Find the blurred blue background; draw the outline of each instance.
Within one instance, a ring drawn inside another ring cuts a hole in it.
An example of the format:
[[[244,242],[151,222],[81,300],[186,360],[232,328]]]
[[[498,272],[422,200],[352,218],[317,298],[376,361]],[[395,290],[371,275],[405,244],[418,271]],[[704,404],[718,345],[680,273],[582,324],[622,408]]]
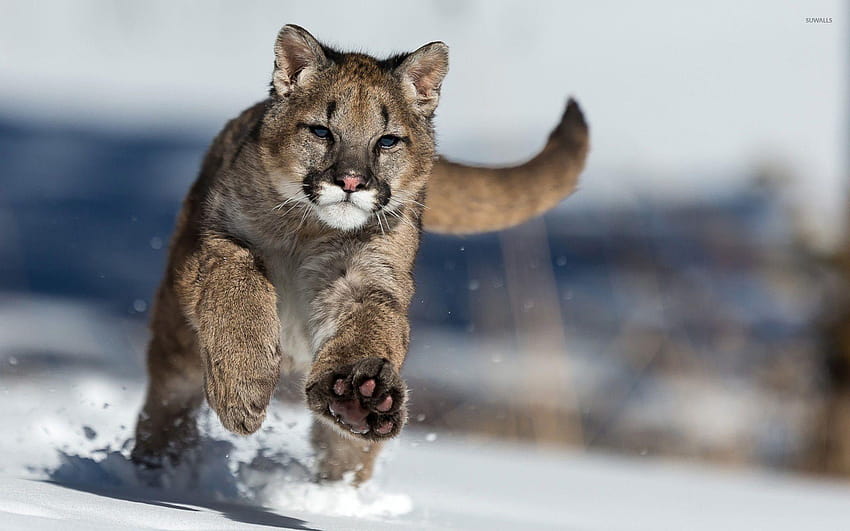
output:
[[[226,120],[265,95],[276,32],[285,23],[299,23],[325,42],[381,55],[440,39],[451,45],[452,63],[437,120],[441,152],[453,159],[498,165],[522,160],[541,146],[569,93],[578,97],[590,123],[593,149],[580,191],[544,218],[507,231],[461,238],[426,235],[417,265],[418,291],[412,306],[413,342],[405,371],[414,391],[413,420],[461,436],[496,437],[548,444],[811,470],[818,451],[830,380],[820,322],[835,299],[841,273],[823,258],[838,255],[845,242],[848,111],[847,2],[720,2],[705,6],[656,1],[633,6],[609,2],[399,2],[391,12],[360,3],[217,2],[213,3],[0,2],[0,340],[0,378],[22,377],[40,371],[95,371],[143,379],[144,324],[152,295],[162,273],[174,217],[211,138]],[[833,16],[833,24],[806,24],[806,16]],[[298,393],[284,384],[280,398],[293,399]]]

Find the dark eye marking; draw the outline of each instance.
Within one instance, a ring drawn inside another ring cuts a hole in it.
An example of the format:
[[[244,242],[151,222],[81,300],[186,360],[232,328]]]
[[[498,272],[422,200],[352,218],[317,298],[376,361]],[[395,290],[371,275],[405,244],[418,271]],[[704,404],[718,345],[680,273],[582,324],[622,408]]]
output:
[[[326,127],[318,125],[312,125],[308,128],[314,135],[322,139],[332,139],[332,134],[330,130]]]
[[[386,129],[389,123],[389,113],[387,108],[384,104],[381,107],[381,113],[384,123],[384,128]]]
[[[378,145],[382,148],[387,149],[392,147],[396,145],[401,139],[400,137],[393,135],[385,135],[380,137],[378,141]]]

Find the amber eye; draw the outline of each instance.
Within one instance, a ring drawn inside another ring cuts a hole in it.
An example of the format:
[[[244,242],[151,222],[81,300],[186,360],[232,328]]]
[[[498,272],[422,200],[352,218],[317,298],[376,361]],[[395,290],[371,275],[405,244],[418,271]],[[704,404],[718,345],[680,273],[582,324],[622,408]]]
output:
[[[385,135],[379,138],[378,145],[381,147],[386,149],[395,146],[399,142],[400,138],[396,136],[392,135]]]
[[[320,138],[325,139],[330,139],[332,136],[330,131],[328,128],[321,126],[310,126],[310,131],[315,135]]]

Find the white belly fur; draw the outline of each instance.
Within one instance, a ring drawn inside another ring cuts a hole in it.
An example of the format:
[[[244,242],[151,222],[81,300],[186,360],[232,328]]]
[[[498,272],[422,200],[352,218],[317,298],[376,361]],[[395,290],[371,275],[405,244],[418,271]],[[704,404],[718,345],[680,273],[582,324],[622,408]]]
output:
[[[278,290],[279,295],[278,312],[280,320],[280,344],[283,355],[292,359],[293,370],[306,371],[309,367],[313,358],[313,354],[304,320],[295,304]]]
[[[295,274],[290,265],[281,260],[267,264],[270,278],[276,289],[278,298],[277,310],[280,322],[280,345],[283,356],[292,360],[291,366],[296,371],[306,371],[312,362],[314,353],[311,344],[307,323],[308,313],[306,304],[301,300],[302,296],[295,284]],[[284,362],[284,366],[290,365]]]

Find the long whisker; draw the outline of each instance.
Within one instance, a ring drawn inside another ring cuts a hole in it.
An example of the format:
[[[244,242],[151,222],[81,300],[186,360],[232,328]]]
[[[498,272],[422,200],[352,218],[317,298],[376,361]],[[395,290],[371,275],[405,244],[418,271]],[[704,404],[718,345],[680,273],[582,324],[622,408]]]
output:
[[[385,211],[392,211],[400,209],[407,204],[414,204],[422,206],[423,209],[427,209],[428,207],[417,201],[412,199],[393,196],[389,200],[388,207],[390,208],[385,208]]]
[[[283,215],[286,216],[290,212],[299,206],[310,207],[310,204],[308,203],[297,202],[297,203],[288,209]]]
[[[386,219],[386,215],[384,212],[384,222],[387,227],[387,231],[388,230],[390,229],[389,224],[389,222],[387,218]],[[378,211],[379,215],[383,212],[382,211]]]
[[[304,212],[298,225],[294,230],[290,232],[290,235],[296,234],[300,230],[306,219],[308,215],[314,208],[312,204],[308,203],[297,203],[305,207]]]
[[[300,230],[312,208],[312,207],[309,203],[307,204],[296,231]]]
[[[409,198],[404,198],[396,196],[392,196],[390,199],[391,202],[396,200],[400,204],[407,203],[411,203],[416,204],[426,209],[428,208],[426,205],[416,200]]]
[[[377,211],[376,214],[376,219],[378,223],[382,233],[382,235],[385,235],[385,233],[381,220],[380,215],[380,211]]]
[[[305,193],[299,190],[296,194],[279,204],[275,206],[272,210],[279,210],[288,204],[294,201],[296,203],[285,211],[283,215],[284,216],[288,215],[291,211],[298,207],[302,205],[302,202],[308,199]]]
[[[384,209],[386,211],[393,211],[401,208],[405,205],[404,204],[403,202],[394,198],[390,198],[390,199],[387,205]]]
[[[394,211],[385,210],[384,212],[394,216],[415,230],[418,230],[408,218],[404,215],[398,212]]]
[[[293,201],[300,199],[299,195],[295,194],[297,195],[291,197],[275,206],[272,210],[279,210],[281,209],[288,204]]]

